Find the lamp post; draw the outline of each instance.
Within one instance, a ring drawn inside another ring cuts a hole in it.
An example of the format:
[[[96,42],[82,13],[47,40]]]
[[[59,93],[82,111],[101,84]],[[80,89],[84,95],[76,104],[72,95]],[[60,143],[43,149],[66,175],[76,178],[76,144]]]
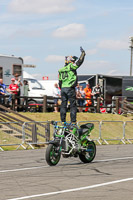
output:
[[[130,76],[132,76],[132,61],[133,49],[133,37],[129,37],[131,42],[131,45],[129,46],[131,49],[131,54],[130,67]]]

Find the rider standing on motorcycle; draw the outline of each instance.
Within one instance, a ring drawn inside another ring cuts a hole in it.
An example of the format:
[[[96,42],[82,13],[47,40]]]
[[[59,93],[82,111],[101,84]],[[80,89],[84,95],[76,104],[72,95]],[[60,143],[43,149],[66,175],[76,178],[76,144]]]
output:
[[[84,60],[85,55],[85,51],[80,46],[81,54],[79,59],[75,56],[68,56],[66,57],[65,66],[59,70],[59,85],[61,89],[61,98],[62,102],[60,112],[61,120],[62,122],[66,122],[66,117],[67,105],[68,99],[70,102],[70,113],[71,123],[76,123],[76,115],[77,111],[76,100],[76,95],[75,88],[77,84],[77,74],[76,70],[80,67]]]

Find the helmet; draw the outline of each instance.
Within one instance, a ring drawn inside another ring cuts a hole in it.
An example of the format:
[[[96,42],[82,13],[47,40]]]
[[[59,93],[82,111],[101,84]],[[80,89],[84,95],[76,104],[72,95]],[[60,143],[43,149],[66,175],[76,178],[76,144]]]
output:
[[[70,64],[68,63],[74,62],[79,58],[75,56],[66,56],[65,59],[65,64]]]

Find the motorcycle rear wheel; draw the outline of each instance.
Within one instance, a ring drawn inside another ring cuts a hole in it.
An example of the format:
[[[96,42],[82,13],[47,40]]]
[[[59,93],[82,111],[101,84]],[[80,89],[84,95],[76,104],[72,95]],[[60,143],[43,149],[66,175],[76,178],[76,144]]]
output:
[[[87,146],[87,151],[85,152],[81,152],[79,155],[80,160],[85,163],[89,163],[92,162],[96,155],[96,146],[94,142],[92,141],[88,141]]]
[[[53,166],[57,165],[58,161],[59,162],[61,155],[61,154],[58,149],[58,147],[53,144],[49,144],[46,150],[46,157],[45,155],[46,159],[46,163],[47,161],[48,165]]]

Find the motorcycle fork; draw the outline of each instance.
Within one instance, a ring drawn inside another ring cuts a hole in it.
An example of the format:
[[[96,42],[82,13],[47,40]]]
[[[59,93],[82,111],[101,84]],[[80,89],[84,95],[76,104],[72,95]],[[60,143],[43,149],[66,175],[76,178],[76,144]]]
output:
[[[62,145],[63,137],[61,137],[59,145],[59,147],[58,151],[61,152],[62,148]]]

